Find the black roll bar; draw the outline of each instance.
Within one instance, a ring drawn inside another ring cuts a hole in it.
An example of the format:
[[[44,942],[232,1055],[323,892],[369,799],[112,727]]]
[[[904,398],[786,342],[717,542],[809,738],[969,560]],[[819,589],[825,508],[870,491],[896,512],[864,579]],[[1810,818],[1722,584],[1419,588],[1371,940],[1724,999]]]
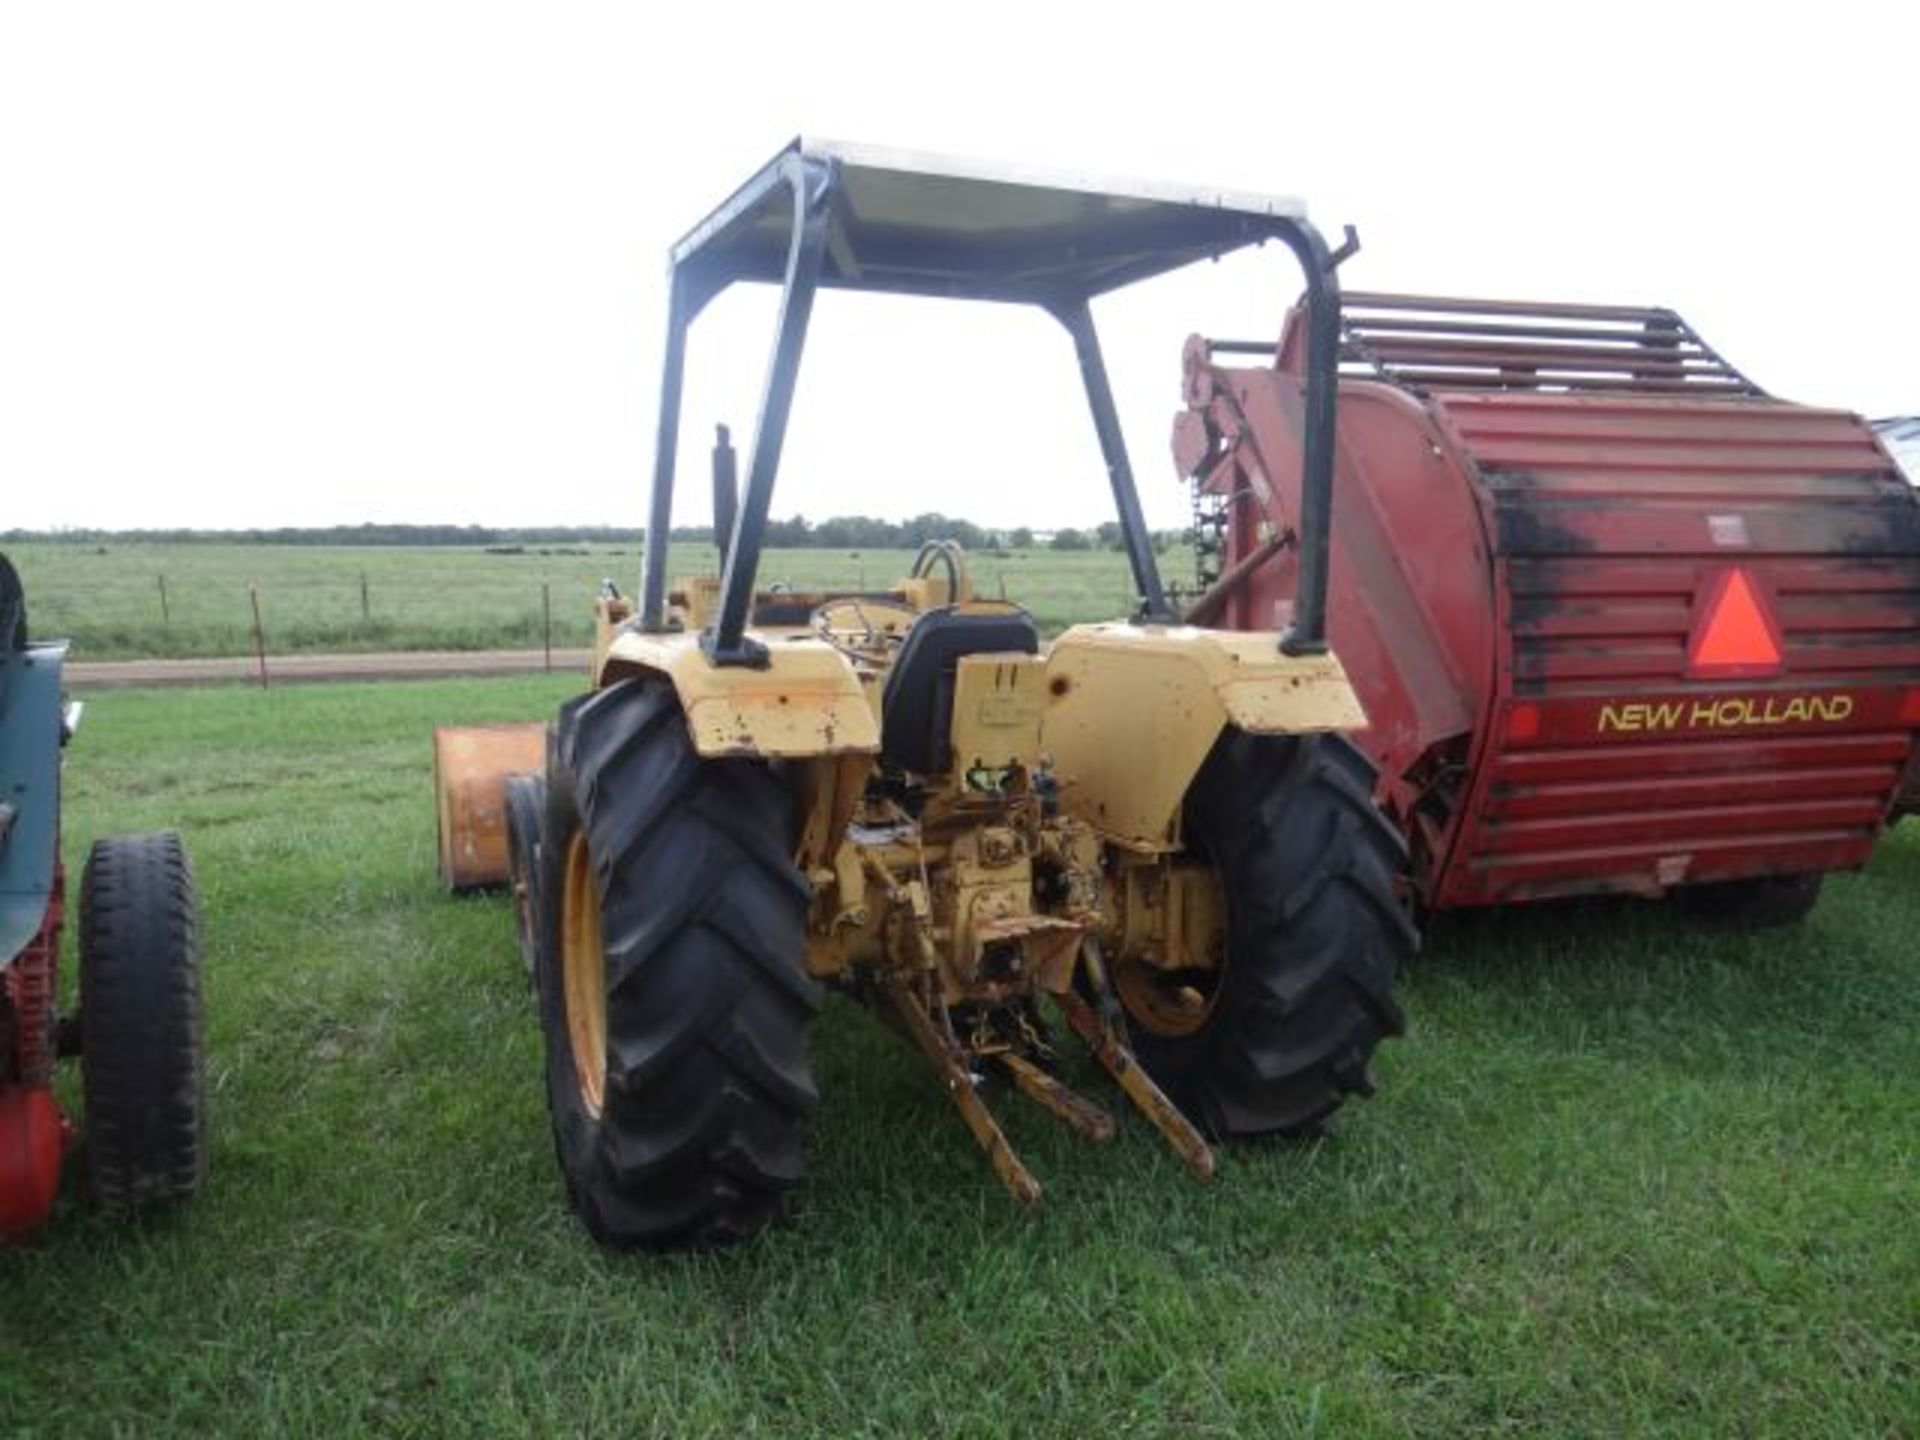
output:
[[[1350,226],[1340,253],[1332,253],[1317,228],[1303,218],[1274,227],[1274,234],[1293,251],[1305,276],[1308,326],[1299,546],[1299,576],[1294,616],[1278,642],[1282,652],[1291,655],[1326,653],[1328,646],[1325,627],[1331,516],[1331,494],[1336,444],[1340,295],[1337,265],[1358,248],[1357,236]]]
[[[666,575],[687,330],[708,301],[741,276],[702,263],[702,246],[748,216],[780,186],[792,192],[792,219],[785,246],[781,305],[746,479],[725,544],[720,606],[713,626],[700,638],[703,651],[717,665],[764,665],[766,650],[746,634],[765,529],[814,297],[821,282],[836,211],[839,170],[836,160],[794,150],[784,153],[678,246],[671,271],[667,332],[638,624],[649,633],[666,630]],[[1352,230],[1337,253],[1304,216],[1248,216],[1246,227],[1219,252],[1272,237],[1289,246],[1305,274],[1308,324],[1302,497],[1299,530],[1299,588],[1294,617],[1278,644],[1289,655],[1325,652],[1325,618],[1337,397],[1340,296],[1337,267],[1358,246]],[[1127,453],[1090,306],[1093,291],[1026,295],[1061,322],[1073,342],[1115,502],[1143,621],[1165,623],[1176,618],[1166,597]],[[1126,283],[1123,275],[1097,292]]]
[[[1068,331],[1074,344],[1091,413],[1116,505],[1143,619],[1163,623],[1175,619],[1167,600],[1137,490],[1088,300],[1082,297],[1054,308],[1052,313]]]

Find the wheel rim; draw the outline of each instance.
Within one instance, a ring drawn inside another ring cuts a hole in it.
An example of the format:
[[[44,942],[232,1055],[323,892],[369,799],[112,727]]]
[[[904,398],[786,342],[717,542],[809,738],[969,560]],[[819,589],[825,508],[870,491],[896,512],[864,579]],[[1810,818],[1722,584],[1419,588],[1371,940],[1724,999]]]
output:
[[[595,1118],[602,1111],[606,1065],[606,979],[599,894],[584,835],[574,835],[567,852],[563,888],[561,948],[566,1025],[581,1100]]]
[[[1131,1021],[1153,1034],[1176,1038],[1192,1035],[1204,1027],[1216,1008],[1231,960],[1231,902],[1215,868],[1211,877],[1220,902],[1220,913],[1229,920],[1217,965],[1206,969],[1167,969],[1138,956],[1120,956],[1114,964],[1113,985]]]
[[[1153,1033],[1172,1037],[1189,1036],[1203,1027],[1218,1002],[1221,976],[1220,971],[1167,971],[1140,960],[1128,960],[1118,965],[1115,981],[1123,1005],[1133,1021]]]

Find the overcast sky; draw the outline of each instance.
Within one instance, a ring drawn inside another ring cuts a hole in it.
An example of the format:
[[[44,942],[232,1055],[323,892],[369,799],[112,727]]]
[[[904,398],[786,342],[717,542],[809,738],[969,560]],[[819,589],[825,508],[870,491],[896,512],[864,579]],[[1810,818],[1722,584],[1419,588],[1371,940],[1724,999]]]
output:
[[[1915,166],[1920,7],[1903,5],[1047,5],[777,5],[85,4],[49,0],[0,6],[0,527],[320,524],[367,521],[638,524],[649,480],[667,245],[796,133],[1302,196],[1325,229],[1357,223],[1366,248],[1342,274],[1351,287],[1668,304],[1776,395],[1875,414],[1920,410],[1920,180]],[[817,307],[775,514],[956,512],[992,525],[1089,523],[1109,516],[1103,478],[1065,333],[1037,314],[830,294]],[[1186,495],[1166,456],[1186,333],[1270,337],[1297,283],[1283,254],[1270,251],[1171,276],[1097,308],[1150,519],[1181,524]],[[695,477],[715,419],[750,429],[764,362],[768,297],[742,290],[717,304],[694,332],[681,472]],[[703,485],[689,484],[678,520],[705,520]]]

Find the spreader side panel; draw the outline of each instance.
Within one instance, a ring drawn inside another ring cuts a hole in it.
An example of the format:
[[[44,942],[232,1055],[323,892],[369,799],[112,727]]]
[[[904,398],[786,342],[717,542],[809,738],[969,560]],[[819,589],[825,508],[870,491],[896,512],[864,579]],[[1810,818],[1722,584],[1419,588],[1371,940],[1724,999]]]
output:
[[[1654,894],[1679,883],[1858,866],[1866,859],[1910,755],[1920,699],[1920,508],[1865,424],[1851,415],[1768,402],[1526,393],[1447,393],[1433,398],[1442,429],[1470,457],[1493,519],[1499,646],[1495,703],[1438,897],[1441,904],[1491,903],[1603,889]]]

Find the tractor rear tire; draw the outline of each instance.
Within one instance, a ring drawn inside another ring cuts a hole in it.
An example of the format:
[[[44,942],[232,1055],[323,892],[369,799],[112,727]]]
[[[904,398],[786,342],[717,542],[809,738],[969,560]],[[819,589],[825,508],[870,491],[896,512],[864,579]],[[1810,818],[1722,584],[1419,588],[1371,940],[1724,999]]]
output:
[[[690,1248],[742,1239],[771,1222],[804,1174],[801,1128],[817,1097],[806,1049],[806,1027],[820,1004],[820,989],[803,970],[804,926],[810,888],[792,860],[797,806],[789,781],[773,764],[749,759],[702,759],[694,749],[674,690],[656,681],[628,679],[563,707],[549,761],[536,968],[546,1052],[547,1089],[557,1154],[574,1210],[595,1239],[615,1247]]]
[[[514,908],[516,938],[524,968],[530,980],[534,974],[537,942],[539,890],[540,838],[545,800],[545,779],[532,775],[514,775],[506,781],[508,881]]]
[[[80,1027],[89,1186],[95,1201],[109,1210],[126,1210],[184,1200],[198,1190],[206,1174],[208,1149],[204,1037],[197,902],[190,861],[177,834],[163,833],[100,840],[93,848],[83,873],[80,906]]]
[[[1314,1133],[1352,1094],[1371,1095],[1370,1058],[1382,1039],[1404,1033],[1404,1019],[1391,993],[1398,972],[1418,951],[1418,934],[1402,899],[1408,854],[1400,834],[1373,803],[1374,766],[1340,736],[1280,737],[1230,731],[1221,738],[1189,790],[1184,817],[1189,842],[1212,863],[1223,888],[1229,928],[1225,966],[1205,1019],[1187,1034],[1156,1032],[1129,1006],[1136,1051],[1156,1081],[1195,1123],[1216,1136],[1300,1136]]]
[[[1739,930],[1756,931],[1789,926],[1802,922],[1817,904],[1825,877],[1823,872],[1768,876],[1684,886],[1672,893],[1685,912],[1701,920]]]

